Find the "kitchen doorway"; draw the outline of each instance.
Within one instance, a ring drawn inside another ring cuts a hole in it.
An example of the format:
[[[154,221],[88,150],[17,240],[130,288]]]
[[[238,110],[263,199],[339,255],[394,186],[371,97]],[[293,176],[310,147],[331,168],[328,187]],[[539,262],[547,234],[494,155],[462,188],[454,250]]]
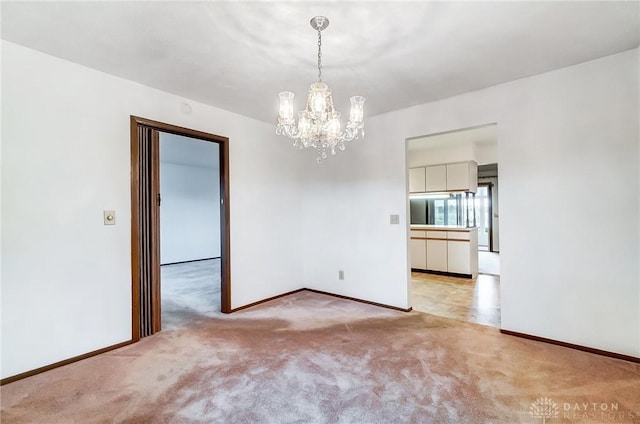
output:
[[[499,255],[494,251],[499,247],[497,197],[497,124],[490,124],[407,139],[408,196],[410,211],[409,246],[411,269],[410,296],[413,309],[449,318],[496,327],[500,327],[501,320],[500,305],[500,278],[497,272],[486,272],[483,255]],[[477,165],[477,175],[470,171],[463,181],[469,181],[468,188],[461,194],[459,186],[449,187],[449,177],[458,175],[453,171],[469,163]],[[447,212],[455,217],[459,216],[459,208],[454,207],[459,196],[473,200],[466,204],[475,220],[435,219]],[[463,243],[468,239],[473,242],[471,247],[464,251],[464,263],[460,262]],[[466,272],[459,274],[459,268],[464,268]]]

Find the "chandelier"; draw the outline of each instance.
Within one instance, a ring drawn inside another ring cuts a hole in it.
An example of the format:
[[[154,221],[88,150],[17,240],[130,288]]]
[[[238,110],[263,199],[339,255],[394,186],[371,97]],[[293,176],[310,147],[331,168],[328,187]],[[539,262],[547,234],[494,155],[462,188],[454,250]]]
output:
[[[293,145],[301,148],[314,148],[318,151],[317,162],[320,163],[328,157],[328,151],[334,156],[338,150],[345,151],[345,142],[364,138],[364,111],[363,106],[365,98],[361,96],[354,96],[350,98],[351,107],[348,121],[344,130],[341,130],[340,113],[334,109],[331,90],[326,83],[322,82],[321,46],[322,44],[321,31],[327,28],[329,21],[326,17],[316,16],[310,20],[311,27],[318,31],[318,54],[317,58],[318,81],[310,85],[305,109],[298,112],[297,123],[294,114],[294,93],[286,91],[279,93],[280,102],[278,122],[275,134],[284,135],[294,140]]]

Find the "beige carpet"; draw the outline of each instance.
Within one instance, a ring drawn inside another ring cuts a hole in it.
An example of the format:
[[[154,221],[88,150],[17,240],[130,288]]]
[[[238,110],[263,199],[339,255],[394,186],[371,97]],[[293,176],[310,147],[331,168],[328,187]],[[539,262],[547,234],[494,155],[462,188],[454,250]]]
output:
[[[228,316],[203,318],[190,328],[163,332],[127,347],[3,386],[1,390],[1,423],[415,423],[619,423],[640,422],[640,367],[636,364],[500,334],[495,328],[460,322],[417,312],[403,313],[304,291]]]
[[[161,266],[161,317],[163,330],[174,330],[188,327],[193,320],[200,317],[214,317],[221,314],[220,310],[221,290],[221,259],[211,259],[198,261]]]

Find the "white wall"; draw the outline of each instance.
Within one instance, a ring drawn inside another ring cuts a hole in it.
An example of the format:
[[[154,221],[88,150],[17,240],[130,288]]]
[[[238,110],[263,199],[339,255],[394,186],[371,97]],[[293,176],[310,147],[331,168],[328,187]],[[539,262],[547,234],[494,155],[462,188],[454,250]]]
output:
[[[301,287],[302,262],[300,236],[302,229],[299,154],[288,142],[274,135],[274,126],[191,101],[192,113],[181,113],[180,106],[184,99],[31,50],[2,40],[2,212],[2,378],[131,339],[130,201],[130,114],[224,136],[230,137],[230,167],[232,308]],[[102,226],[103,209],[116,209],[117,226]],[[277,100],[274,96],[274,117]]]
[[[167,264],[202,259],[221,257],[220,216],[219,144],[191,138],[175,136],[171,134],[160,133],[160,191],[161,195],[160,220],[160,246],[161,264]],[[169,154],[173,149],[188,148],[194,143],[201,148],[197,153],[209,156],[213,159],[207,166],[200,166],[196,163],[187,164],[170,162],[176,159]]]
[[[475,147],[471,144],[468,145],[445,148],[422,149],[420,150],[411,151],[408,156],[408,168],[433,165],[448,163],[468,161],[476,161],[476,156]],[[410,139],[407,143],[411,143]]]
[[[498,162],[498,158],[497,143],[493,144],[483,144],[475,146],[475,160],[479,165],[483,165],[490,164]]]
[[[405,138],[396,123],[386,130],[377,124],[381,120],[371,119],[367,122],[367,138],[362,142],[350,143],[345,151],[328,160],[320,166],[313,166],[311,160],[306,172],[303,209],[304,223],[304,286],[315,289],[403,308],[409,307],[408,279],[409,275],[408,243],[408,198],[406,187]],[[390,225],[390,214],[400,214],[400,224]],[[345,270],[345,280],[338,280],[338,270]]]
[[[497,144],[482,144],[478,145],[470,143],[469,144],[452,147],[429,148],[423,149],[413,150],[408,153],[407,160],[409,168],[416,167],[448,163],[468,161],[474,161],[479,165],[494,163],[498,162]],[[408,139],[409,147],[412,141]]]
[[[161,263],[166,264],[194,260],[214,258],[220,257],[221,252],[220,243],[220,203],[218,179],[219,174],[216,169],[194,166],[175,164],[165,162],[160,165],[161,194],[162,198],[160,219],[161,243]]]
[[[640,283],[638,263],[640,235],[639,220],[638,49],[616,55],[450,98],[367,119],[367,139],[363,144],[349,146],[342,156],[310,171],[305,192],[305,284],[333,292],[402,307],[408,307],[407,167],[405,139],[496,122],[498,126],[498,161],[500,169],[502,328],[510,330],[640,357]],[[389,213],[401,213],[401,225],[389,225]],[[346,270],[345,281],[337,281],[337,268]]]

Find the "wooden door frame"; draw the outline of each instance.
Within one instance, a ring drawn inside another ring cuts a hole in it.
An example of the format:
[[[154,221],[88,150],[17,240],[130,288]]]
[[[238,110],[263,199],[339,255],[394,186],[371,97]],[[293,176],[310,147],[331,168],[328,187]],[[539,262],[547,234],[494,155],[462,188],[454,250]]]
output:
[[[230,245],[230,227],[229,223],[230,215],[229,190],[229,138],[134,116],[130,116],[131,132],[131,255],[132,287],[132,341],[138,341],[141,337],[140,333],[141,313],[140,307],[141,285],[140,272],[143,260],[150,260],[148,255],[141,259],[140,253],[139,211],[145,206],[140,204],[139,198],[141,187],[140,177],[141,163],[139,128],[151,129],[155,135],[159,132],[169,133],[216,143],[220,146],[220,200],[221,268],[221,312],[226,313],[231,313]],[[159,306],[152,310],[153,332],[160,331],[160,277],[159,272],[151,272],[152,301]],[[153,187],[149,187],[153,193],[158,191],[159,155],[156,137],[154,136],[155,151],[152,156],[151,168],[146,170],[148,179]],[[152,233],[159,234],[158,206],[156,202],[149,212],[151,217]],[[158,255],[160,243],[157,236],[151,238],[151,251]],[[156,266],[159,270],[159,259]]]

